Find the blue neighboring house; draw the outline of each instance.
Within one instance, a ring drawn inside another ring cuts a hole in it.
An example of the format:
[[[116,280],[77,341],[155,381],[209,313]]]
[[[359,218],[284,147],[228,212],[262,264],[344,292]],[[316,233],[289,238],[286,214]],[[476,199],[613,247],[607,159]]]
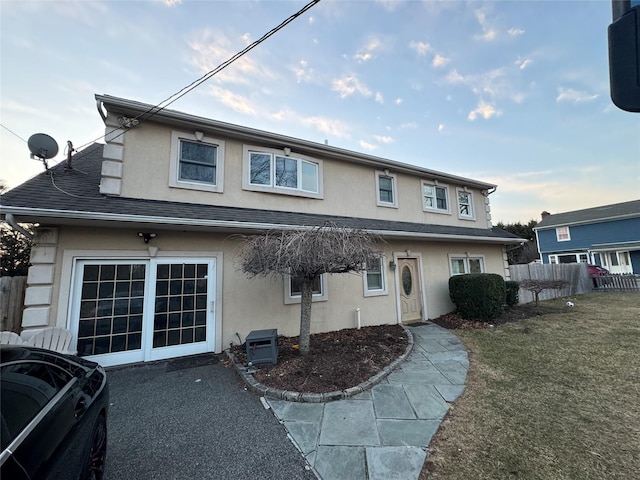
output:
[[[616,274],[640,274],[640,200],[627,202],[556,214],[542,213],[542,219],[535,229],[540,257],[543,264],[582,262],[601,266]]]

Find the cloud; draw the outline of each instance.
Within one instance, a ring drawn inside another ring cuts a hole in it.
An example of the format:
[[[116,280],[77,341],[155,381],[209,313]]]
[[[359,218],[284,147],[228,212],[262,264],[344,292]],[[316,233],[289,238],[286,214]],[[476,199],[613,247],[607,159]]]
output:
[[[376,2],[380,5],[386,10],[390,12],[391,12],[395,11],[398,6],[400,2],[400,0],[376,0]]]
[[[350,129],[344,122],[319,116],[313,116],[311,117],[299,117],[301,122],[306,125],[311,126],[333,138],[349,138],[350,134]]]
[[[419,56],[424,56],[431,51],[432,51],[432,48],[429,43],[422,42],[420,41],[412,41],[409,43],[409,47],[415,51]]]
[[[508,69],[501,67],[482,73],[463,76],[455,69],[449,72],[444,78],[444,82],[454,85],[464,85],[470,88],[473,93],[484,98],[488,97],[495,100],[507,98],[519,104],[524,98],[524,94],[516,91],[509,81],[508,74],[510,73]]]
[[[195,38],[188,43],[193,53],[190,63],[203,73],[210,72],[229,59],[245,46],[234,45],[241,42],[230,40],[222,31],[204,30],[195,34]],[[278,76],[264,65],[256,61],[253,56],[245,55],[236,60],[233,64],[216,74],[214,79],[220,83],[243,85],[249,85],[256,81],[262,83],[275,80]],[[247,33],[238,38],[244,44],[247,40]]]
[[[418,124],[415,122],[405,122],[401,124],[400,124],[398,128],[400,130],[413,130],[418,128]]]
[[[436,54],[432,62],[432,66],[437,67],[435,68],[446,66],[450,61],[451,60],[439,54]]]
[[[581,103],[588,102],[596,99],[600,95],[596,94],[589,94],[583,91],[579,91],[569,88],[559,87],[558,90],[559,93],[556,99],[556,102],[560,102]]]
[[[384,98],[381,92],[376,92],[375,97],[375,101],[380,104],[384,104]]]
[[[523,35],[525,32],[525,30],[518,28],[513,27],[507,30],[508,35],[512,36],[513,37]]]
[[[354,95],[356,93],[364,97],[368,97],[372,95],[372,93],[364,83],[360,81],[356,75],[350,75],[334,80],[332,83],[332,90],[338,92],[340,98],[345,98]]]
[[[487,120],[495,116],[499,116],[500,114],[493,105],[482,101],[480,101],[477,107],[468,114],[468,120],[473,121],[480,117]]]
[[[442,123],[438,125],[437,130],[439,132],[443,132],[445,128],[444,123],[443,125]]]
[[[392,137],[388,136],[374,135],[373,137],[378,143],[387,144],[393,143],[394,141]]]
[[[530,59],[524,59],[518,58],[515,63],[518,67],[519,69],[523,70],[529,66],[533,61]]]
[[[253,116],[256,116],[256,110],[248,99],[240,95],[235,94],[228,90],[217,87],[211,87],[209,90],[210,94],[219,102],[237,112]]]
[[[376,149],[377,147],[376,145],[363,141],[365,140],[360,140],[359,143],[360,147],[364,148],[363,149],[371,151]]]
[[[163,0],[163,2],[166,6],[171,7],[175,6],[182,3],[182,0]]]
[[[396,98],[394,101],[395,104],[398,105],[402,104],[403,103],[403,99],[401,98]]]
[[[476,18],[482,29],[482,34],[475,37],[476,38],[487,41],[493,41],[497,36],[497,30],[489,25],[486,17],[486,13],[481,10],[476,10],[475,14]]]
[[[382,47],[382,43],[379,39],[375,37],[371,37],[367,42],[365,46],[360,49],[353,57],[360,63],[368,61],[376,57],[375,53]]]
[[[308,62],[305,60],[300,60],[297,65],[292,66],[291,69],[295,74],[297,83],[308,82],[312,80],[314,75],[314,70],[308,66]]]

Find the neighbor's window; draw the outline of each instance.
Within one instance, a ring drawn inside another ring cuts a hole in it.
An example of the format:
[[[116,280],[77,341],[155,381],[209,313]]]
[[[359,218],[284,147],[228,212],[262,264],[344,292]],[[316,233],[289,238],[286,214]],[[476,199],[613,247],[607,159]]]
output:
[[[462,257],[454,256],[450,256],[451,275],[456,275],[474,273],[484,273],[484,258],[481,256],[466,256]]]
[[[363,276],[364,282],[364,295],[369,296],[382,295],[387,294],[386,276],[384,267],[385,263],[383,256],[378,258],[371,258],[366,263],[366,270]]]
[[[458,212],[460,218],[468,218],[466,219],[474,218],[474,213],[472,199],[472,193],[462,190],[457,190],[458,206]]]
[[[422,183],[423,203],[423,209],[427,211],[431,211],[443,213],[449,213],[448,196],[448,191],[447,187],[424,182]]]
[[[562,227],[557,227],[556,230],[557,241],[559,242],[564,241],[568,241],[571,239],[570,236],[570,231],[568,226],[564,226]]]
[[[397,207],[396,180],[396,176],[386,172],[376,171],[377,204],[378,206]]]
[[[243,187],[248,190],[267,191],[296,195],[317,197],[321,198],[322,191],[321,184],[321,162],[293,155],[286,155],[282,152],[266,149],[254,149],[250,147],[245,147],[245,176],[243,182]]]
[[[218,192],[222,192],[223,174],[224,142],[206,136],[199,132],[197,138],[195,134],[190,134],[179,132],[172,132],[170,186],[175,187]]]
[[[289,304],[300,303],[301,299],[302,282],[300,278],[295,276],[287,275],[285,278],[285,304]],[[313,281],[312,292],[312,302],[321,301],[325,301],[328,299],[327,290],[327,274],[323,274],[315,277]]]

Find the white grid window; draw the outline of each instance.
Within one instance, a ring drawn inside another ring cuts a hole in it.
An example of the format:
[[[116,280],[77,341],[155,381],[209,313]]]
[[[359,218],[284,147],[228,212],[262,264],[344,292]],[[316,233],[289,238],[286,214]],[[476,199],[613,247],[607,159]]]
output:
[[[467,191],[461,190],[457,190],[458,210],[459,217],[465,219],[473,219],[474,217],[473,200],[472,193]]]
[[[479,273],[484,273],[484,257],[480,256],[459,256],[449,255],[450,263],[451,275],[455,275]]]
[[[568,226],[565,226],[561,227],[557,227],[556,230],[557,241],[560,242],[565,241],[569,241],[571,240],[569,227]]]
[[[393,174],[389,174],[388,171],[376,171],[377,206],[392,207],[397,208],[398,204],[397,199],[396,176]]]
[[[448,187],[424,182],[422,184],[423,210],[428,211],[442,213],[450,213],[448,195]]]
[[[386,274],[384,269],[385,261],[384,257],[377,258],[373,258],[368,260],[366,264],[366,269],[363,276],[364,286],[364,296],[370,296],[383,295],[387,294]]]

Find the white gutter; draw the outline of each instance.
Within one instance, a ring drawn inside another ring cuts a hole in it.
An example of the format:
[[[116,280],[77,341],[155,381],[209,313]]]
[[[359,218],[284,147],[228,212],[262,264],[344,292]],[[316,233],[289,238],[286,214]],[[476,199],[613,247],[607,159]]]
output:
[[[30,240],[33,240],[33,234],[22,227],[18,224],[14,217],[12,213],[8,213],[4,216],[6,221],[10,226],[11,228],[19,232]]]
[[[256,230],[280,230],[309,229],[316,228],[316,226],[289,225],[266,223],[211,220],[203,220],[174,217],[156,217],[118,214],[112,213],[99,213],[49,209],[45,210],[23,208],[25,207],[3,207],[2,210],[24,215],[52,218],[61,218],[79,220],[108,221],[165,225],[175,225],[201,227],[245,229]],[[521,243],[523,239],[519,238],[491,237],[413,232],[365,229],[369,232],[380,236],[448,240],[465,240],[504,244]],[[7,217],[13,213],[5,213]]]

